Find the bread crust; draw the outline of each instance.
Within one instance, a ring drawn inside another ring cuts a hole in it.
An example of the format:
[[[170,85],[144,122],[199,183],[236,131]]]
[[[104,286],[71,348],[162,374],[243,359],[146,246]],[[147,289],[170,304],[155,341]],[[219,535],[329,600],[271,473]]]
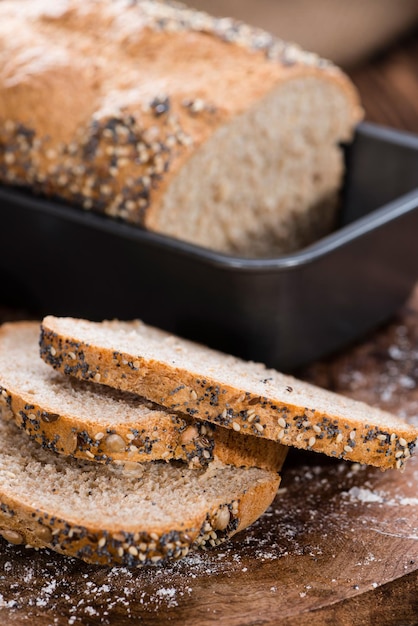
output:
[[[292,403],[293,387],[288,386],[283,395],[260,396],[243,387],[227,384],[220,378],[202,376],[195,372],[136,354],[119,352],[116,345],[113,350],[98,345],[88,344],[77,336],[75,323],[73,335],[60,334],[59,319],[48,316],[41,325],[41,355],[44,360],[58,370],[84,380],[90,380],[99,375],[100,383],[136,393],[171,409],[193,414],[194,418],[211,422],[236,431],[276,441],[282,444],[324,453],[330,456],[372,465],[385,469],[394,468],[401,469],[414,450],[418,434],[418,430],[386,413],[348,399],[346,403],[356,409],[360,408],[370,421],[347,418],[336,413],[320,411],[313,406],[303,406]],[[331,403],[336,394],[318,389],[322,397],[328,397]],[[282,377],[296,388],[299,382],[291,377]],[[226,356],[218,353],[221,362]],[[98,327],[92,322],[92,329]]]
[[[89,563],[110,566],[118,565],[137,567],[176,560],[186,555],[190,549],[209,548],[220,544],[255,521],[268,508],[275,496],[281,478],[274,472],[265,473],[261,470],[260,479],[244,486],[241,493],[237,487],[226,502],[221,502],[219,497],[214,499],[213,504],[206,507],[189,507],[187,518],[157,529],[133,519],[129,526],[123,527],[117,524],[88,522],[88,501],[86,501],[86,513],[81,521],[75,514],[62,517],[54,507],[40,504],[35,492],[29,500],[25,489],[21,495],[17,486],[11,491],[8,483],[8,471],[3,468],[0,472],[0,534],[10,543],[38,548],[49,548],[64,555],[77,557]],[[216,472],[222,482],[223,464],[215,464],[205,471]],[[204,490],[204,475],[196,478]],[[50,463],[54,463],[54,453],[47,452],[51,457]],[[7,420],[7,416],[0,411],[0,419]],[[51,486],[45,483],[44,490],[50,490]],[[199,473],[189,469],[192,477]],[[172,495],[176,497],[175,489]],[[121,505],[116,501],[115,506]]]
[[[16,498],[11,498],[0,492],[0,535],[10,543],[38,548],[49,548],[61,554],[78,558],[88,563],[112,567],[116,566],[137,567],[165,563],[185,557],[190,550],[211,548],[221,544],[228,540],[234,535],[249,526],[261,516],[273,501],[280,483],[280,476],[272,474],[271,481],[253,485],[244,492],[236,499],[214,507],[203,515],[187,520],[178,528],[168,528],[163,532],[156,533],[153,529],[133,528],[128,531],[118,528],[98,528],[55,517],[55,513],[24,505]],[[226,516],[229,520],[226,528],[218,528],[219,524]]]
[[[12,383],[6,369],[0,372],[0,403],[5,404],[12,413],[16,424],[43,447],[64,455],[105,463],[140,463],[158,460],[180,460],[188,463],[189,467],[198,469],[206,466],[214,460],[239,467],[257,467],[279,472],[287,453],[287,448],[270,441],[262,441],[249,435],[244,437],[233,431],[209,423],[196,420],[189,416],[167,412],[160,407],[152,406],[152,410],[140,424],[134,417],[106,427],[98,420],[63,411],[52,393],[50,403],[39,397],[33,370],[26,373],[27,377],[33,376],[31,394],[19,387],[19,383]],[[3,325],[0,329],[0,351],[4,359],[13,359],[14,367],[18,367],[19,351],[13,349],[13,340],[20,341],[24,333],[27,352],[33,352],[34,360],[38,359],[40,366],[45,367],[39,357],[37,346],[39,334],[39,322],[17,322]],[[72,390],[83,399],[83,387]],[[100,393],[104,388],[94,383],[89,383]],[[115,411],[120,411],[122,398],[118,398],[118,405],[115,404]],[[25,377],[24,364],[20,364],[21,375]],[[127,403],[125,412],[129,415],[132,410]],[[40,375],[41,383],[45,383],[43,371]]]
[[[227,19],[221,20],[171,3],[139,1],[128,6],[125,2],[102,3],[95,0],[70,0],[53,11],[44,0],[3,1],[0,5],[0,41],[5,69],[0,74],[0,156],[0,180],[13,184],[27,185],[45,194],[58,196],[86,209],[101,212],[158,231],[159,209],[170,184],[185,164],[217,129],[247,111],[283,83],[308,76],[335,85],[346,97],[349,113],[337,140],[349,139],[353,128],[362,115],[357,93],[348,78],[334,65],[264,32]],[[10,45],[9,32],[15,32],[14,45]],[[138,74],[138,57],[141,61],[141,75]]]

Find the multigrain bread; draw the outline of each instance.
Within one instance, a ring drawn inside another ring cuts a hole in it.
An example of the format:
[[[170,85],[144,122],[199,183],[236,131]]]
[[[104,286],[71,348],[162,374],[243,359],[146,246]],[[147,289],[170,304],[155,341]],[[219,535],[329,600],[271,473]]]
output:
[[[69,556],[75,556],[91,563],[134,567],[181,558],[191,549],[217,545],[256,520],[273,500],[280,480],[277,473],[255,468],[239,468],[213,463],[205,470],[189,469],[184,464],[159,462],[136,464],[135,469],[111,465],[105,465],[62,456],[44,449],[28,437],[0,412],[0,434],[2,442],[0,454],[0,533],[8,542],[36,547],[47,547]]]
[[[343,161],[339,143],[350,139],[361,114],[357,93],[348,78],[332,64],[261,31],[229,19],[217,19],[170,2],[137,1],[67,0],[52,5],[45,0],[3,0],[0,4],[0,180],[10,184],[25,185],[47,195],[56,195],[88,210],[101,212],[167,235],[221,251],[250,256],[269,255],[295,250],[328,232],[334,224],[338,190],[342,181]]]
[[[22,322],[2,325],[0,329],[0,400],[12,413],[17,424],[45,448],[58,453],[105,463],[134,463],[161,460],[181,460],[187,462],[189,467],[202,468],[215,461],[238,466],[258,467],[274,471],[280,471],[288,449],[271,441],[263,441],[250,435],[242,436],[232,430],[194,419],[187,415],[171,413],[136,395],[73,379],[51,369],[39,357],[39,322]]]
[[[41,357],[56,369],[73,376],[139,394],[169,409],[229,428],[243,434],[250,434],[285,444],[387,469],[402,468],[414,449],[418,435],[418,430],[384,411],[319,388],[266,368],[260,364],[246,362],[172,335],[139,322],[122,322],[116,321],[99,323],[49,316],[41,324]]]

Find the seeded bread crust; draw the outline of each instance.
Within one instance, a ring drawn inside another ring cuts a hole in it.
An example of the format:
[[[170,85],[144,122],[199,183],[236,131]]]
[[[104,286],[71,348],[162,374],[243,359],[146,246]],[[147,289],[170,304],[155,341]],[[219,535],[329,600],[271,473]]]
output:
[[[188,480],[196,482],[203,491],[207,480],[219,480],[221,485],[225,471],[242,473],[242,489],[234,488],[225,502],[220,502],[218,497],[213,497],[213,505],[205,509],[200,505],[189,505],[187,519],[180,519],[172,526],[153,528],[140,521],[142,513],[140,509],[125,528],[115,523],[98,524],[96,512],[90,510],[89,497],[85,494],[85,508],[82,519],[71,513],[60,517],[60,488],[46,480],[39,488],[44,492],[49,492],[49,506],[40,504],[38,491],[28,495],[25,483],[25,469],[16,470],[0,455],[0,534],[10,543],[39,548],[49,548],[64,555],[76,557],[90,563],[111,566],[118,565],[137,567],[176,560],[187,554],[190,549],[207,548],[218,545],[256,520],[271,503],[276,493],[280,480],[276,473],[263,470],[228,468],[221,464],[214,463],[206,470],[181,470]],[[60,457],[49,451],[42,451],[42,464],[48,466],[47,478],[58,463],[63,473],[67,469],[81,474],[93,465],[98,476],[109,470],[104,465]],[[8,452],[19,454],[15,446],[20,448],[21,434],[12,421],[0,410],[0,428],[3,445],[9,448]],[[38,445],[28,440],[22,443],[27,465],[39,463],[39,454],[33,449]],[[121,499],[113,504],[117,509],[123,508],[125,502]],[[122,491],[124,477],[123,473],[131,471],[121,469],[120,478]],[[167,463],[160,463],[161,471],[166,472]],[[244,478],[246,471],[251,473],[251,479]],[[175,487],[171,495],[176,499]],[[148,492],[144,497],[153,497]]]
[[[401,469],[413,451],[418,437],[418,430],[386,412],[301,382],[290,376],[282,375],[259,364],[248,363],[170,335],[141,323],[107,322],[103,324],[49,316],[41,324],[41,357],[57,370],[80,379],[89,380],[141,395],[169,409],[191,415],[195,418],[217,424],[243,434],[250,434],[288,445],[387,469],[394,468]],[[206,360],[216,365],[216,369],[237,370],[236,384],[226,383],[213,367],[209,376],[205,367],[191,371],[185,367],[188,353],[199,354],[199,364]],[[130,353],[119,348],[118,339],[126,338],[126,332],[137,350]],[[266,394],[254,393],[254,382],[246,384],[246,379],[256,375],[258,388],[265,385]],[[144,345],[145,357],[140,350],[141,341]],[[328,406],[326,411],[316,406]]]
[[[45,0],[3,0],[0,4],[0,179],[9,184],[26,185],[44,194],[67,199],[73,204],[162,232],[159,213],[166,191],[190,157],[222,126],[249,110],[282,83],[308,77],[336,86],[347,106],[347,119],[337,133],[335,142],[349,139],[361,112],[355,89],[346,76],[330,63],[266,33],[229,19],[217,19],[170,2],[136,1],[67,0],[54,7]],[[257,232],[257,216],[255,212],[254,228]],[[178,212],[179,222],[187,219]],[[14,32],[12,45],[9,32]]]
[[[94,383],[72,382],[65,376],[55,373],[40,360],[38,346],[40,327],[37,322],[17,322],[3,325],[0,329],[0,403],[4,403],[13,414],[16,424],[43,447],[57,453],[104,463],[139,463],[158,460],[183,460],[192,468],[201,468],[216,460],[228,465],[257,467],[280,472],[288,449],[269,441],[262,441],[249,435],[243,437],[234,431],[193,419],[189,416],[170,413],[160,407],[127,393],[120,393]],[[99,401],[110,403],[115,416],[123,412],[130,418],[110,423],[96,415],[96,406]],[[64,412],[61,405],[67,400],[74,404],[73,395],[77,395],[79,414]],[[96,395],[91,398],[86,392]]]

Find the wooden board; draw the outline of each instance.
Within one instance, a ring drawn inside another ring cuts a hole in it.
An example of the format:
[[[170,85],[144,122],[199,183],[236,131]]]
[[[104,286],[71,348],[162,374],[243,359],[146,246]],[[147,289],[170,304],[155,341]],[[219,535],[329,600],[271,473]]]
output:
[[[404,473],[380,470],[329,459],[317,454],[293,451],[283,475],[282,487],[272,507],[252,528],[242,533],[227,545],[207,553],[197,553],[172,566],[132,571],[122,568],[102,569],[54,554],[0,543],[0,623],[41,626],[112,624],[158,624],[207,625],[220,622],[229,626],[265,624],[348,624],[410,625],[418,623],[418,456],[409,462]],[[317,364],[303,374],[309,379],[401,414],[418,422],[418,294],[396,321],[350,351],[328,363]]]

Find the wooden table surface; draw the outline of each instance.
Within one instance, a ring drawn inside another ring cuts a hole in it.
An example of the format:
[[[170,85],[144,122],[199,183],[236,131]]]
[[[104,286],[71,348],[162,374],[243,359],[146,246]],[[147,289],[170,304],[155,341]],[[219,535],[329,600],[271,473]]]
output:
[[[121,625],[154,624],[253,626],[261,624],[363,626],[370,624],[411,626],[418,623],[418,456],[410,461],[404,473],[387,472],[324,458],[319,455],[293,451],[284,472],[282,487],[272,507],[253,527],[237,536],[227,545],[206,553],[197,553],[172,566],[133,571],[122,568],[108,570],[95,567],[45,551],[37,552],[0,541],[0,624],[46,626],[113,624]],[[322,385],[393,411],[418,424],[418,291],[391,323],[333,360],[314,365],[303,373],[305,377]],[[396,127],[418,132],[418,43],[411,39],[384,56],[350,73],[362,93],[368,119]],[[14,313],[0,307],[0,318],[12,317]]]

